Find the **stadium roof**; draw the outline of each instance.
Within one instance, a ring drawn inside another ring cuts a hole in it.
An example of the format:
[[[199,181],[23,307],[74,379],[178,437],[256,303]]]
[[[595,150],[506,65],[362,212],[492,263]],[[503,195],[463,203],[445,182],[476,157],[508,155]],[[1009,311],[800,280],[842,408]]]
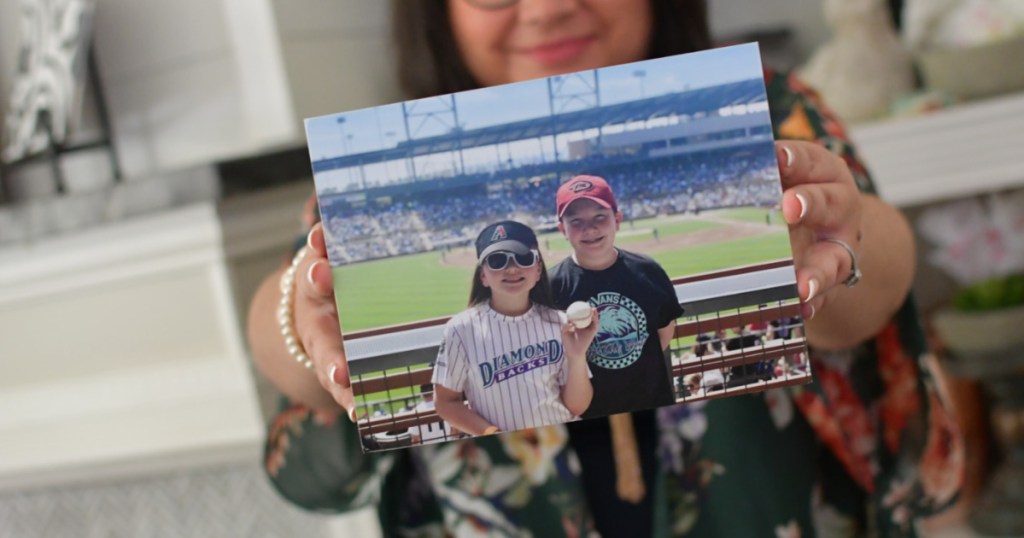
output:
[[[690,115],[714,111],[725,107],[764,101],[765,93],[762,79],[752,79],[744,81],[675,93],[595,108],[591,108],[465,131],[452,131],[445,134],[406,141],[390,149],[317,160],[312,163],[313,172],[321,172],[418,156],[523,140],[528,140],[559,133],[576,131],[670,115]]]

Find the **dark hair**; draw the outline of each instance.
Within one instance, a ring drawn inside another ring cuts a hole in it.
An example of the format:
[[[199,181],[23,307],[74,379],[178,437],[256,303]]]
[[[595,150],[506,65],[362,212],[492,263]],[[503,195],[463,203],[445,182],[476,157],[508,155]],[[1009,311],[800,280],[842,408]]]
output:
[[[473,89],[481,87],[462,60],[450,26],[446,0],[392,0],[392,36],[396,47],[399,83],[407,98],[421,98]],[[647,58],[651,59],[705,49],[712,45],[708,26],[706,0],[650,0],[652,15],[652,32]]]
[[[541,268],[540,280],[537,283],[529,292],[529,297],[532,303],[542,305],[552,309],[557,309],[554,302],[551,286],[542,255],[538,253],[538,262]],[[481,281],[481,274],[483,270],[483,266],[478,264],[474,273],[468,305],[472,306],[489,301],[491,297],[491,292],[490,288],[483,285]]]

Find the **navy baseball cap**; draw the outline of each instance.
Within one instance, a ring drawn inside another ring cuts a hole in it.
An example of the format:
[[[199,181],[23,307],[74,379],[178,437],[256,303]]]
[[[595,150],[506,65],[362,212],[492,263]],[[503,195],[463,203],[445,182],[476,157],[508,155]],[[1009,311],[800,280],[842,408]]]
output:
[[[514,221],[501,221],[489,225],[482,230],[478,236],[475,243],[478,263],[491,253],[501,251],[512,252],[518,254],[525,254],[538,247],[538,240],[532,229],[527,225]]]

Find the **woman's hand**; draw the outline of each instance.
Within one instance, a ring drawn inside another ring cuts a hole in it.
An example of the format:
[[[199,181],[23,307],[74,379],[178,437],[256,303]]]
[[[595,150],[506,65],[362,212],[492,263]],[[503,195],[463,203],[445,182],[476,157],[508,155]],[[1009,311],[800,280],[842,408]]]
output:
[[[249,311],[248,328],[249,346],[255,365],[275,386],[291,400],[323,412],[334,413],[344,412],[353,419],[354,401],[351,388],[334,299],[330,266],[327,260],[322,225],[313,226],[294,272],[293,285],[287,290],[282,290],[281,280],[287,269],[282,268],[266,277],[254,295]],[[286,343],[282,333],[279,316],[283,293],[291,294],[290,306],[293,335],[296,341]],[[312,369],[306,367],[293,356],[288,344],[300,346],[312,363]]]
[[[839,291],[847,288],[843,283],[852,272],[852,257],[840,244],[827,240],[834,239],[846,243],[855,253],[860,251],[862,210],[861,195],[845,162],[838,156],[819,145],[809,142],[788,141],[776,143],[783,186],[782,211],[785,221],[789,224],[799,292],[804,302],[803,311],[805,320],[811,320],[831,303]]]
[[[314,364],[313,369],[322,388],[328,392],[336,403],[345,409],[350,419],[354,420],[354,399],[343,346],[334,293],[332,272],[328,261],[322,223],[316,223],[309,232],[306,251],[296,271],[296,281],[294,302],[294,331],[303,348]]]
[[[808,325],[808,342],[820,349],[839,349],[851,347],[875,335],[888,321],[905,299],[911,283],[915,258],[912,235],[906,221],[897,210],[873,196],[860,193],[845,160],[818,144],[799,141],[783,141],[776,144],[783,188],[782,213],[790,228],[799,295],[803,301],[803,316]],[[859,270],[863,271],[863,279],[852,288],[845,285],[853,273],[855,260]],[[848,246],[853,255],[840,242]]]

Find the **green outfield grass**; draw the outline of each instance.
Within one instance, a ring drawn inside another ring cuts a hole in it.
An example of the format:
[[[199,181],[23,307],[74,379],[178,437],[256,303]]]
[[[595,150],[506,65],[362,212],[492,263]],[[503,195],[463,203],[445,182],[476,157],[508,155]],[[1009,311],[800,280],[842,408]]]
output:
[[[764,223],[766,213],[770,213],[770,222],[773,224],[782,224],[783,220],[780,212],[773,209],[770,210],[761,208],[747,207],[742,208],[733,208],[709,211],[705,214],[717,217],[756,223]]]
[[[673,278],[734,267],[755,264],[778,259],[791,257],[789,234],[781,230],[760,236],[748,237],[718,243],[692,246],[677,250],[658,252],[651,255],[666,271]]]
[[[334,268],[333,273],[342,329],[350,331],[426,319],[456,313],[466,307],[473,273],[471,268],[443,266],[440,253],[431,252],[349,265]]]
[[[721,223],[703,220],[692,220],[670,221],[658,218],[635,220],[632,224],[624,222],[616,239],[616,244],[626,245],[641,241],[653,239],[653,230],[657,229],[659,237],[668,237],[674,235],[681,235],[710,229],[721,228],[727,225]],[[538,237],[540,244],[546,249],[556,251],[571,251],[571,244],[558,232],[543,234]]]
[[[430,252],[338,267],[334,271],[341,325],[346,332],[449,315],[459,312],[467,306],[472,272],[470,268],[449,266],[442,263],[440,253]],[[662,265],[672,278],[790,257],[788,234],[781,228],[764,235],[653,253],[652,257]],[[658,223],[658,228],[685,233],[722,225],[701,221]],[[559,237],[550,237],[550,249],[568,253],[569,244]],[[629,245],[624,241],[616,241],[620,244]]]

